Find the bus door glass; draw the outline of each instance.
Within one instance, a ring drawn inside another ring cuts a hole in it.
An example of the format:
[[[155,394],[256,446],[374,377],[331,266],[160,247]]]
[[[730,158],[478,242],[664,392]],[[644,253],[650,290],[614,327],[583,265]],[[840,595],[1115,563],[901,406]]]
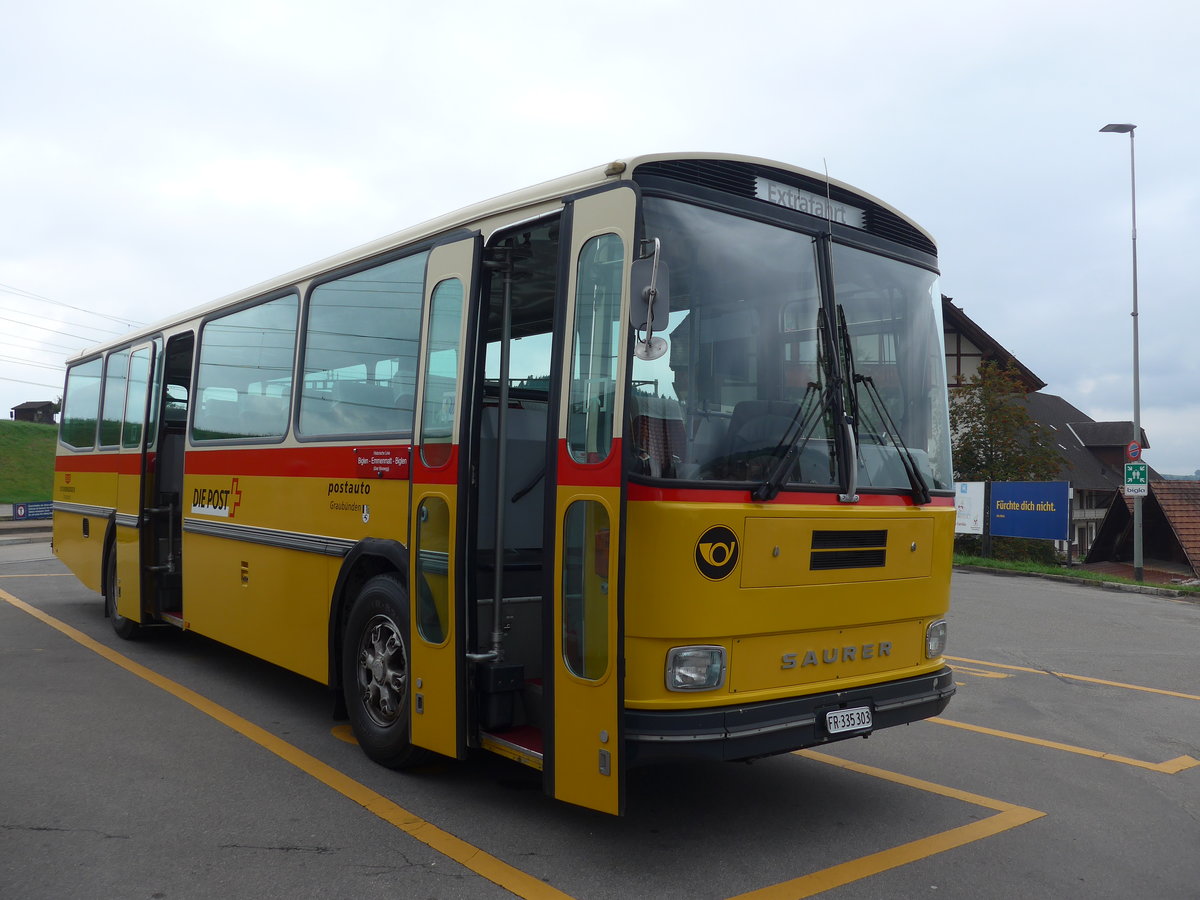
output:
[[[142,584],[141,523],[144,505],[144,449],[148,434],[147,423],[151,378],[155,361],[155,348],[152,343],[133,348],[128,355],[123,406],[105,404],[106,413],[103,425],[107,430],[110,407],[114,416],[112,432],[105,440],[118,446],[117,465],[117,488],[115,549],[116,553],[116,612],[135,624],[143,621]]]
[[[409,587],[412,700],[410,707],[412,744],[459,759],[466,755],[465,647],[462,580],[465,568],[458,549],[463,543],[464,517],[458,512],[463,461],[459,453],[467,298],[471,297],[480,240],[474,237],[433,248],[426,267],[421,367],[416,399],[416,437],[412,462]]]
[[[577,199],[571,210],[568,310],[565,322],[555,497],[556,560],[554,569],[552,682],[553,732],[547,743],[549,785],[555,798],[614,814],[621,813],[623,762],[623,602],[619,564],[622,520],[620,443],[625,374],[630,271],[634,245],[635,193],[623,186]]]

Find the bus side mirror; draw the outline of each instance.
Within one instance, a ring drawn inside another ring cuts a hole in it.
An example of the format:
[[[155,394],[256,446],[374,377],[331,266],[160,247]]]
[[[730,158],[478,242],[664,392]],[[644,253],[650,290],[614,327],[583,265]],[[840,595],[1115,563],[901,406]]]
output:
[[[634,348],[635,357],[644,360],[655,360],[666,354],[668,347],[664,338],[654,336],[654,332],[665,329],[669,321],[669,273],[666,263],[661,258],[661,246],[659,238],[642,243],[652,245],[652,251],[632,263],[630,319],[636,333],[645,332],[645,337],[636,337]]]
[[[657,273],[654,272],[656,259],[653,255],[646,258],[634,260],[632,264],[630,323],[637,331],[647,330],[657,332],[667,328],[669,312],[669,272],[665,261],[658,261]],[[653,295],[653,320],[647,328]]]

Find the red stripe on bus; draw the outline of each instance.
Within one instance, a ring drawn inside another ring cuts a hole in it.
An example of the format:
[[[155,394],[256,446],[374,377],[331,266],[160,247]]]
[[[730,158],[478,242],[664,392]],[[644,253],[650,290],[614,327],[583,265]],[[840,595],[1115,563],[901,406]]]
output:
[[[201,450],[191,449],[186,453],[185,472],[190,475],[284,476],[373,480],[368,469],[360,468],[358,448],[352,445],[333,447],[280,447]],[[408,444],[397,443],[390,446],[406,451]],[[362,450],[380,450],[376,445]]]
[[[97,473],[113,473],[123,475],[136,475],[141,473],[141,453],[110,453],[99,453],[60,455],[56,457],[55,471],[66,473],[76,472]]]
[[[630,482],[627,498],[631,501],[728,503],[744,504],[761,502],[752,500],[748,490],[740,490],[662,487]],[[830,492],[808,492],[782,491],[774,500],[762,505],[839,505],[838,494]],[[915,506],[913,499],[910,495],[872,494],[860,494],[858,505],[864,507],[884,507]],[[953,497],[933,497],[927,506],[940,507],[954,507]]]

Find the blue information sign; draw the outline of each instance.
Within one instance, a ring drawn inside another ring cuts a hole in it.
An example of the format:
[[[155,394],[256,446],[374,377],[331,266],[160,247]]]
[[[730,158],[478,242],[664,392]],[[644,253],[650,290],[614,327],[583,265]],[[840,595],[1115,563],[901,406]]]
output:
[[[13,505],[13,517],[18,520],[35,519],[49,519],[53,517],[53,503],[49,501],[40,501],[36,502],[18,503]]]
[[[1066,541],[1070,536],[1069,482],[993,482],[991,486],[990,531],[992,535]]]

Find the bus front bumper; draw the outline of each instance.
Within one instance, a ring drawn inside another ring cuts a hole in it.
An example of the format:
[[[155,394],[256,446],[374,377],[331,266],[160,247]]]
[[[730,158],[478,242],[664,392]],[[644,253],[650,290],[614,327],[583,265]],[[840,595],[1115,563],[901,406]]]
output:
[[[935,673],[861,688],[758,703],[681,711],[625,710],[626,764],[635,765],[682,759],[749,760],[873,733],[879,729],[909,723],[940,714],[956,690],[951,669],[946,667]],[[866,731],[831,734],[825,727],[825,712],[866,706],[872,710],[872,727]]]

